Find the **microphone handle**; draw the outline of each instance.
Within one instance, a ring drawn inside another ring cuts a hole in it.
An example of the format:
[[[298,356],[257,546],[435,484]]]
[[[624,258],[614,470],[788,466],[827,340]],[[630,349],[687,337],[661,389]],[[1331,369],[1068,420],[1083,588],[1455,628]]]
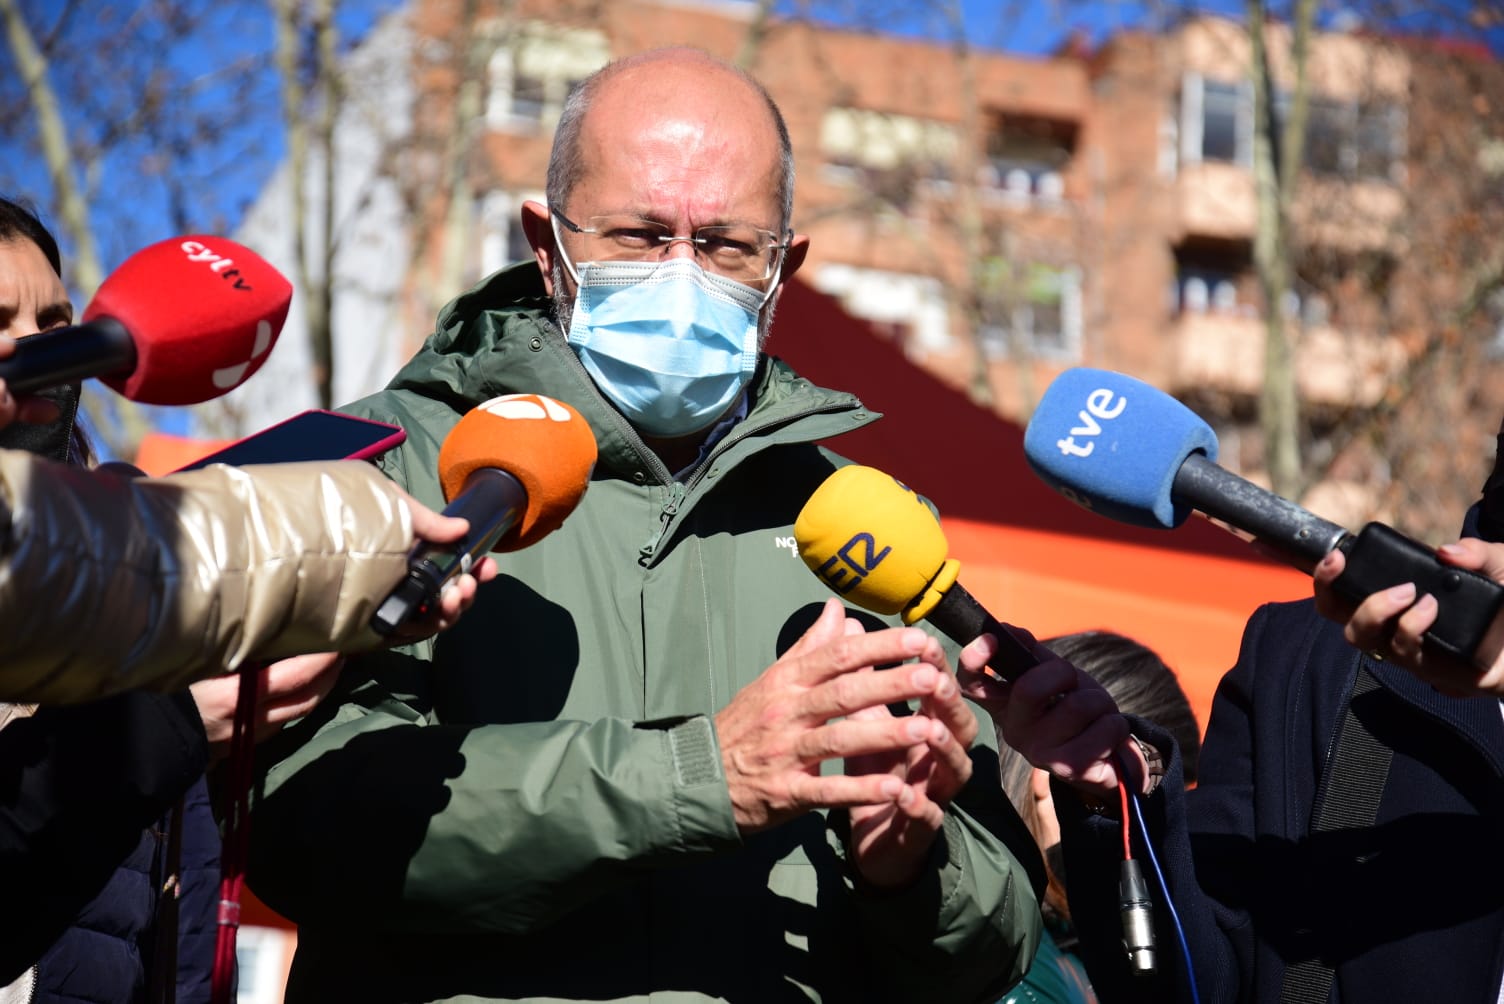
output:
[[[989,665],[1007,682],[1013,682],[1027,670],[1039,664],[1034,649],[1034,639],[1028,633],[999,621],[982,606],[960,583],[954,583],[940,598],[924,618],[948,637],[962,645],[968,644],[983,633],[991,634],[998,640],[999,648]]]
[[[1309,574],[1317,563],[1349,535],[1345,528],[1319,517],[1288,500],[1231,473],[1198,453],[1192,453],[1175,473],[1171,489],[1172,498],[1222,522],[1249,533],[1259,542],[1283,555],[1294,566]]]
[[[1334,581],[1334,589],[1356,604],[1373,593],[1407,582],[1416,584],[1416,596],[1431,595],[1438,601],[1437,618],[1424,636],[1427,644],[1482,668],[1492,664],[1504,644],[1504,620],[1499,616],[1504,607],[1504,586],[1479,573],[1443,564],[1433,550],[1381,523],[1372,522],[1340,544],[1346,558],[1345,572]]]
[[[1407,582],[1416,583],[1418,595],[1432,594],[1438,601],[1438,616],[1424,637],[1428,645],[1479,666],[1488,666],[1504,647],[1504,587],[1484,575],[1443,564],[1433,550],[1380,523],[1370,523],[1357,535],[1229,472],[1199,454],[1190,455],[1175,475],[1171,496],[1212,517],[1252,534],[1259,542],[1283,554],[1294,566],[1309,574],[1324,555],[1339,547],[1347,558],[1344,573],[1333,583],[1337,591],[1355,604],[1377,591]]]
[[[20,338],[11,357],[0,361],[0,376],[13,394],[28,394],[92,377],[133,371],[137,362],[136,346],[130,334],[122,323],[112,317],[101,316],[81,324]]]
[[[463,517],[470,522],[470,530],[459,541],[449,544],[419,542],[409,553],[407,575],[379,606],[371,621],[372,628],[380,634],[388,635],[409,618],[436,601],[444,585],[453,578],[470,570],[520,519],[527,505],[526,490],[514,476],[497,468],[479,468],[468,476],[462,490],[443,511],[443,515]]]

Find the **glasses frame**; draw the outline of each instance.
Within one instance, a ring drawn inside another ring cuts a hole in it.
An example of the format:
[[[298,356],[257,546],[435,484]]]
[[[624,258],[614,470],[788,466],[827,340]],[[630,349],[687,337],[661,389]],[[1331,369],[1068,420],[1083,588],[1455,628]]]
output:
[[[783,241],[779,242],[775,232],[753,227],[758,233],[767,235],[773,241],[767,247],[776,253],[769,259],[767,272],[755,282],[767,282],[780,272],[784,254],[790,245],[793,233],[792,229],[788,230]],[[554,207],[549,207],[550,217],[570,232],[576,234],[598,234],[598,228],[580,226]],[[674,243],[685,242],[696,248],[705,242],[693,233],[686,236],[667,234],[658,236],[664,255]],[[555,226],[555,236],[561,256],[577,284],[580,280],[570,257],[563,247],[562,237]],[[776,286],[775,282],[765,291],[764,304]],[[645,223],[664,226],[640,217],[633,217]],[[728,275],[722,278],[732,279]]]

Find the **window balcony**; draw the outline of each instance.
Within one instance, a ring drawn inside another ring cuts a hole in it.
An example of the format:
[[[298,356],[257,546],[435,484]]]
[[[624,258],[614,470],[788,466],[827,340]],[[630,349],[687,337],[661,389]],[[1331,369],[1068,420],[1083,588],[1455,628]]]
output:
[[[1303,400],[1317,404],[1369,406],[1377,401],[1405,361],[1405,354],[1397,341],[1366,334],[1346,333],[1328,325],[1306,327],[1297,335],[1296,366],[1298,391]],[[1185,312],[1171,323],[1175,363],[1174,379],[1178,387],[1204,386],[1236,394],[1258,396],[1263,381],[1265,328],[1262,318],[1245,314]]]

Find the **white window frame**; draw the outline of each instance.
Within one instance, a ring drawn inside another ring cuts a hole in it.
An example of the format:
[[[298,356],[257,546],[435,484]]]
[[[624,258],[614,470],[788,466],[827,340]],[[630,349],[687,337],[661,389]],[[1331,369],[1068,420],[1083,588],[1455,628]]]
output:
[[[539,190],[521,193],[498,190],[486,193],[481,201],[479,255],[481,274],[487,276],[522,259],[512,259],[507,254],[507,248],[514,246],[529,246],[522,230],[520,216],[523,201],[545,202],[545,194]]]
[[[1082,272],[1078,266],[1070,265],[1054,269],[1060,281],[1060,309],[1061,323],[1059,343],[1042,343],[1037,340],[1033,328],[1034,312],[1032,303],[1024,301],[1013,307],[1010,327],[999,325],[982,325],[978,332],[982,350],[990,360],[999,360],[1009,358],[1012,343],[1011,332],[1021,332],[1023,347],[1030,358],[1072,361],[1080,359],[1083,321]]]

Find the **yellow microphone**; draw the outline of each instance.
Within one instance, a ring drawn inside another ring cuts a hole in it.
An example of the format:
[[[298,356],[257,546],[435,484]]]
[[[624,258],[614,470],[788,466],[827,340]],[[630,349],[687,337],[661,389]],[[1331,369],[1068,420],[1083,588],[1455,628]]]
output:
[[[1041,661],[1038,644],[1029,632],[997,621],[958,581],[960,562],[950,557],[944,532],[931,510],[917,494],[890,475],[870,467],[851,465],[837,470],[812,493],[793,525],[799,554],[809,568],[841,597],[878,614],[899,614],[907,625],[923,619],[962,646],[984,633],[993,634],[1000,644],[990,667],[1009,682]]]

